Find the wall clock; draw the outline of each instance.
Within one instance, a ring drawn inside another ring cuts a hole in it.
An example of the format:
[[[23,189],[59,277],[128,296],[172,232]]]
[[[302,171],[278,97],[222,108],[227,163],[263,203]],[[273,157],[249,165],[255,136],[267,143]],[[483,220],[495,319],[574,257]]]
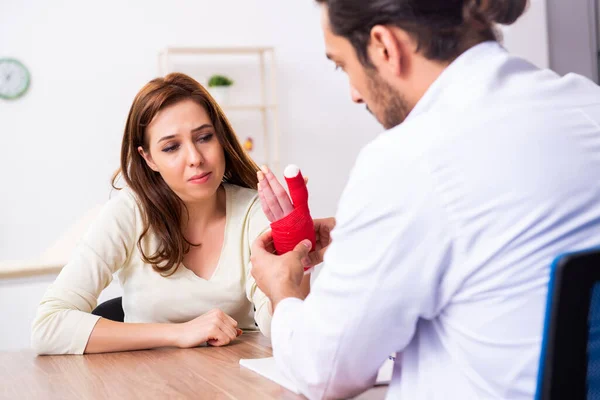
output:
[[[16,99],[24,95],[28,89],[30,84],[30,74],[27,68],[18,60],[11,58],[0,58],[0,98],[12,100],[12,99]]]

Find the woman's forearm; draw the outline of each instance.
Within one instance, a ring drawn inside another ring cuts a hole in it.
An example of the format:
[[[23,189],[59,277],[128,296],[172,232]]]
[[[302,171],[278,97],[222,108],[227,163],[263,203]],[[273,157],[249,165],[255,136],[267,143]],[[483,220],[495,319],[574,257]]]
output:
[[[176,346],[177,330],[177,324],[159,324],[127,323],[117,322],[102,318],[100,318],[96,324],[90,336],[84,353],[99,353],[149,349],[161,347]]]

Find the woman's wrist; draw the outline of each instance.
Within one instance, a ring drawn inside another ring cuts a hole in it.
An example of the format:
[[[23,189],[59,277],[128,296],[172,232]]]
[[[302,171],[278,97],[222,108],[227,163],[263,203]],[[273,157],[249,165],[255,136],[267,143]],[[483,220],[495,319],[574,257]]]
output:
[[[162,324],[164,330],[162,333],[165,340],[165,347],[175,347],[180,348],[181,346],[180,340],[183,329],[183,323],[172,323],[168,324]]]

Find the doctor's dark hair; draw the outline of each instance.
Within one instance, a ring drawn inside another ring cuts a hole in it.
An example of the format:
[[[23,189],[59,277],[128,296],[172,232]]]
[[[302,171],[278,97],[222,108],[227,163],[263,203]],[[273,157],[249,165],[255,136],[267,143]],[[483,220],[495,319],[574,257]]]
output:
[[[395,26],[404,30],[416,40],[418,51],[431,60],[450,62],[472,46],[487,40],[498,40],[498,35],[494,24],[512,24],[523,14],[529,0],[358,0],[315,0],[326,6],[332,32],[349,40],[353,46],[359,59],[364,66],[373,67],[367,52],[371,29],[377,25]]]

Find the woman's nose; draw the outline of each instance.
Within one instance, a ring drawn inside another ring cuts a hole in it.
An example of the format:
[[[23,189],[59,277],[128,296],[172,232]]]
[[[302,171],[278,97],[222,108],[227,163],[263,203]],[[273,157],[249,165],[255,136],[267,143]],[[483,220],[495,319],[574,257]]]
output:
[[[196,167],[200,165],[204,162],[204,160],[200,151],[192,144],[191,143],[188,147],[188,164],[192,167]]]

